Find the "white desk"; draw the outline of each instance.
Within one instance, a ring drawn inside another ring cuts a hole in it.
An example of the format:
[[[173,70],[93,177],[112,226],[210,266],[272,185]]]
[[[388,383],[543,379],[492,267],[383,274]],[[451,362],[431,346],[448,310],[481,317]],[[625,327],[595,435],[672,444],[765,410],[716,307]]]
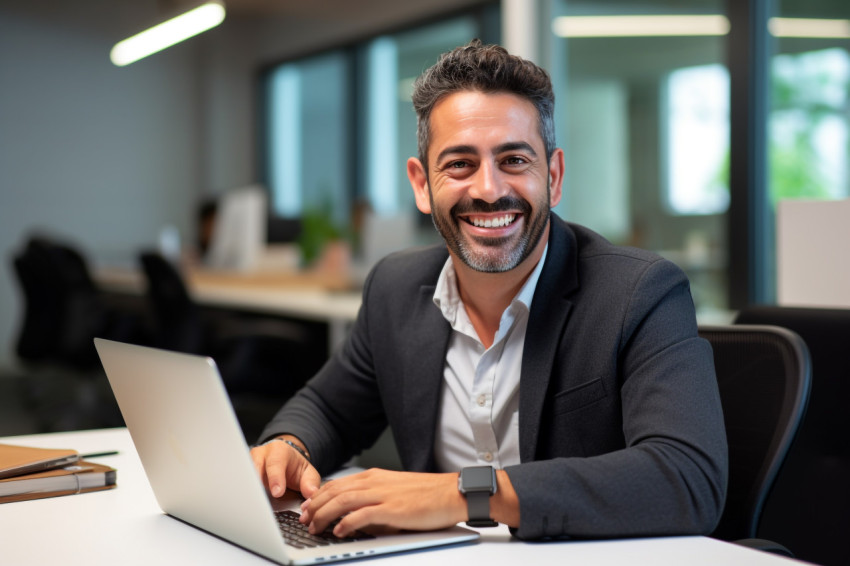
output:
[[[219,272],[195,269],[185,273],[186,284],[194,300],[202,305],[275,315],[279,315],[327,323],[329,330],[329,347],[331,351],[344,340],[351,324],[356,319],[361,303],[361,291],[346,290],[338,278],[307,274]],[[144,292],[144,282],[141,272],[131,269],[101,269],[94,274],[99,287],[106,291],[141,296]]]
[[[70,447],[83,453],[119,450],[121,454],[96,460],[117,468],[118,488],[109,491],[0,505],[0,563],[17,566],[55,564],[120,565],[253,564],[267,566],[270,562],[163,514],[157,506],[127,430],[115,429],[1,438],[0,442],[45,447]],[[505,527],[483,530],[481,543],[386,556],[352,562],[411,566],[440,564],[444,566],[478,564],[492,566],[553,564],[606,566],[639,565],[669,566],[778,566],[800,563],[780,557],[703,537],[681,537],[584,542],[524,543],[511,538]]]

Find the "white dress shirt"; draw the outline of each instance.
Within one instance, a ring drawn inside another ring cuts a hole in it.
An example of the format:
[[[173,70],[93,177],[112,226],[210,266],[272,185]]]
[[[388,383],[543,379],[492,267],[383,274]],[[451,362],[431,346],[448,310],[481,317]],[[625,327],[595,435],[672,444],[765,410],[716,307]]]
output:
[[[456,274],[451,257],[447,261],[438,280],[433,300],[453,329],[446,357],[441,395],[441,414],[437,427],[435,442],[435,457],[438,471],[451,472],[472,465],[491,465],[498,469],[520,463],[518,421],[520,375],[524,342],[531,303],[546,256],[548,244],[540,260],[519,292],[503,313],[492,346],[485,348],[471,322],[458,292]]]

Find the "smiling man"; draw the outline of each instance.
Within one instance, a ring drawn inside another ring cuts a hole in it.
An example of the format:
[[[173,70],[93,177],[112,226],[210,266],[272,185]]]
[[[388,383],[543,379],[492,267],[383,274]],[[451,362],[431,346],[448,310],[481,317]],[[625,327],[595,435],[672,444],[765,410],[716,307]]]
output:
[[[393,254],[375,266],[365,285],[361,310],[347,342],[270,423],[252,454],[257,470],[274,496],[295,488],[306,497],[301,518],[315,533],[341,517],[333,532],[341,536],[372,526],[407,529],[437,529],[468,520],[474,527],[506,523],[519,538],[596,537],[710,533],[719,518],[726,491],[726,442],[710,347],[698,335],[688,281],[676,266],[646,251],[615,246],[586,228],[563,221],[549,210],[560,202],[564,168],[564,152],[555,147],[552,88],[546,71],[495,46],[474,42],[445,54],[416,81],[413,99],[418,118],[419,157],[408,160],[408,174],[419,210],[430,215],[446,244]],[[320,485],[320,474],[330,472],[372,443],[390,425],[405,471],[370,470]]]

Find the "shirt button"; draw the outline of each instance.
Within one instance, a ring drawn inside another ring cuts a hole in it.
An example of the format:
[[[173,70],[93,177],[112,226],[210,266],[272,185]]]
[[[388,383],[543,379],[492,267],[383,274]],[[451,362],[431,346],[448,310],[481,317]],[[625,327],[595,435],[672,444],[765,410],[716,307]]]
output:
[[[481,394],[477,399],[477,401],[478,405],[484,407],[487,401],[486,396],[485,394]]]
[[[484,460],[488,462],[492,462],[493,460],[493,454],[490,452],[486,452],[483,456]]]

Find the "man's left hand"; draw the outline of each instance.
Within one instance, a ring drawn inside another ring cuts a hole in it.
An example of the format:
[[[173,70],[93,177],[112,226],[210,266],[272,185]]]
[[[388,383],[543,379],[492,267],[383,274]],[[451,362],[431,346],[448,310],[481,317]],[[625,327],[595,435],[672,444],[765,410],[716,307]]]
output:
[[[317,534],[325,530],[332,521],[341,518],[333,530],[335,535],[341,537],[349,536],[357,530],[385,529],[424,530],[434,530],[449,527],[467,519],[466,502],[457,487],[458,473],[415,473],[372,469],[327,482],[309,499],[303,503],[301,522],[309,525],[311,533]]]

